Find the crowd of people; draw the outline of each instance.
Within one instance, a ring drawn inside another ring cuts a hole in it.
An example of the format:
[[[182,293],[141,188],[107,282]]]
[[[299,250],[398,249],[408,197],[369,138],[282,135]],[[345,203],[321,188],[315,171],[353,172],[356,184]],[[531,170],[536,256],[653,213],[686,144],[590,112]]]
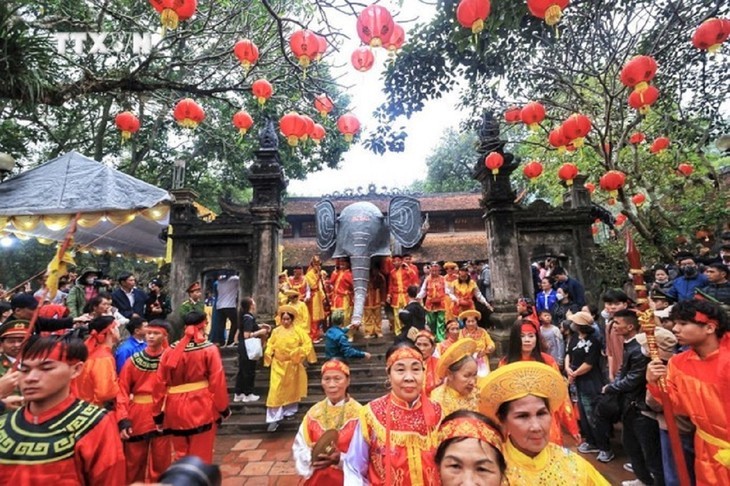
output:
[[[347,259],[340,259],[329,276],[318,258],[279,277],[280,305],[273,324],[258,323],[254,297],[237,298],[238,276],[224,274],[216,282],[221,321],[211,327],[198,281],[186,288],[189,298],[175,312],[183,322],[177,330],[166,317],[173,313],[161,280],[153,279],[144,293],[130,272],[119,275],[116,289],[93,268],[84,269],[60,300],[44,299],[45,292],[14,294],[0,309],[0,438],[0,483],[35,484],[47,479],[76,484],[125,484],[157,480],[174,459],[194,455],[210,463],[217,427],[232,413],[219,346],[236,345],[239,357],[233,402],[259,401],[254,385],[258,362],[271,369],[266,404],[270,432],[297,413],[308,388],[306,367],[318,362],[313,345],[324,340],[327,361],[321,366],[321,382],[326,398],[307,411],[292,447],[297,470],[307,484],[597,484],[609,484],[582,455],[595,454],[600,463],[615,460],[610,438],[620,421],[623,447],[636,480],[623,482],[630,486],[676,484],[685,468],[695,484],[730,484],[728,419],[730,415],[730,338],[727,312],[730,247],[722,246],[718,260],[699,263],[691,254],[678,254],[676,265],[657,267],[647,272],[649,314],[640,308],[642,298],[631,289],[609,289],[600,296],[601,310],[589,305],[584,286],[554,260],[532,266],[537,291],[514,302],[517,316],[502,356],[484,323],[492,309],[488,264],[431,263],[420,271],[405,254],[373,261],[362,325],[350,325],[353,303],[352,275]],[[372,358],[352,341],[382,337],[389,326],[393,342],[385,357],[388,392],[364,406],[348,393],[351,360]],[[678,465],[676,447],[668,429],[679,427],[684,463]],[[577,448],[575,453],[563,446],[566,434]],[[227,336],[221,323],[233,324]]]

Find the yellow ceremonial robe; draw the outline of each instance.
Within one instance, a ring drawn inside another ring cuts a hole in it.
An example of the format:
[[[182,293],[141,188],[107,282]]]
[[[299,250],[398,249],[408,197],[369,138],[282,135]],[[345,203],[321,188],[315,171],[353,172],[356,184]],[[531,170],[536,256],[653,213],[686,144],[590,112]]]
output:
[[[460,394],[448,384],[444,383],[436,388],[431,392],[430,399],[441,406],[443,417],[447,416],[453,412],[459,410],[479,411],[479,390],[476,386],[472,392],[465,396]]]
[[[519,451],[509,439],[505,441],[504,455],[507,466],[506,475],[510,486],[610,486],[609,482],[587,461],[578,455],[565,448],[549,443],[536,457],[532,458]]]
[[[305,275],[306,281],[310,288],[310,301],[308,305],[311,321],[318,322],[324,320],[326,316],[324,309],[324,304],[325,290],[323,286],[322,279],[320,272],[310,267]]]
[[[298,402],[307,395],[307,374],[302,362],[312,351],[312,342],[308,335],[294,325],[288,328],[281,326],[275,328],[267,342],[264,354],[264,366],[271,366],[270,386],[267,398],[266,405],[271,408],[279,407]]]

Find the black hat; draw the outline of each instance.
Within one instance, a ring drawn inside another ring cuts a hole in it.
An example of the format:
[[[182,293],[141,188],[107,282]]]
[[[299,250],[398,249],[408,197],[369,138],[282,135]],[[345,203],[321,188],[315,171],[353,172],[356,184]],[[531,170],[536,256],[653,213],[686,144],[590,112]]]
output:
[[[649,298],[653,300],[664,300],[670,303],[676,302],[674,301],[676,300],[672,298],[660,289],[652,289],[649,294]]]
[[[164,285],[161,279],[159,278],[152,278],[149,283],[154,285],[160,288],[164,287]]]
[[[35,310],[38,306],[38,302],[32,294],[26,293],[19,293],[12,297],[10,305],[13,310],[17,308]]]

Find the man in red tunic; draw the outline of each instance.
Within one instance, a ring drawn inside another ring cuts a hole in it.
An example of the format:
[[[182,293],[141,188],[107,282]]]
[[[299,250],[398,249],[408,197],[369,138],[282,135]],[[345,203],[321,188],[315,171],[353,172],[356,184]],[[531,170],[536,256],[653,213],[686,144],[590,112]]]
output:
[[[354,284],[349,259],[345,258],[337,259],[337,268],[332,274],[330,278],[332,311],[340,310],[344,313],[345,319],[342,327],[350,326],[353,308]],[[354,329],[350,328],[348,335],[348,340],[352,343],[354,335]]]
[[[90,335],[85,342],[88,352],[88,357],[79,376],[75,378],[72,384],[72,390],[78,398],[98,406],[107,406],[111,411],[118,391],[118,378],[116,370],[116,362],[111,348],[118,343],[120,336],[118,328],[118,324],[113,316],[101,316],[93,319],[89,324]]]
[[[387,303],[392,306],[394,314],[394,334],[398,337],[401,333],[403,325],[399,319],[398,314],[408,303],[408,299],[407,290],[410,285],[418,285],[418,276],[417,271],[414,271],[412,267],[405,263],[400,255],[393,255],[392,262],[394,267],[389,276]]]
[[[132,355],[123,366],[119,379],[119,390],[116,403],[116,414],[121,437],[124,442],[124,451],[127,462],[127,481],[131,483],[136,482],[157,482],[160,476],[171,464],[172,446],[171,438],[158,431],[152,419],[153,395],[154,388],[161,386],[156,373],[162,356],[167,349],[167,341],[172,327],[164,320],[158,319],[150,322],[146,329],[147,348]]]
[[[51,484],[55,486],[90,485],[120,486],[126,484],[123,452],[113,415],[98,407],[80,400],[70,393],[70,381],[79,375],[88,352],[81,340],[56,336],[40,337],[34,334],[23,346],[19,360],[20,381],[19,386],[27,405],[0,418],[0,484],[21,486]]]
[[[184,319],[185,329],[183,338],[172,346],[161,358],[157,373],[162,385],[153,389],[153,419],[159,430],[164,430],[171,433],[176,460],[188,455],[196,455],[209,464],[212,460],[213,448],[218,420],[230,417],[229,400],[224,369],[218,348],[206,339],[203,333],[207,322],[205,314],[198,312],[189,312]]]

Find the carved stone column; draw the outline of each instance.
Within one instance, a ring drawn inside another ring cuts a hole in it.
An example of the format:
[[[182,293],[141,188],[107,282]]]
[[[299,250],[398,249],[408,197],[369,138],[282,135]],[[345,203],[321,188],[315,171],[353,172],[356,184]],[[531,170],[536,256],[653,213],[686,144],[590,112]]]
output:
[[[253,198],[250,204],[250,212],[253,217],[254,239],[254,272],[255,278],[254,295],[257,305],[257,311],[262,320],[270,320],[277,310],[277,276],[280,265],[279,247],[280,243],[283,213],[282,194],[287,185],[278,151],[278,137],[273,122],[269,119],[259,134],[260,149],[256,153],[256,160],[250,170],[249,178],[253,188]]]
[[[174,198],[170,213],[170,225],[168,237],[172,238],[172,255],[169,281],[168,286],[172,309],[177,309],[187,298],[185,290],[192,281],[197,277],[191,273],[191,267],[189,263],[191,258],[191,248],[189,240],[185,239],[175,238],[175,234],[184,235],[198,222],[196,209],[193,204],[199,195],[192,189],[183,188],[181,189],[174,189],[170,191]],[[180,338],[181,322],[177,313],[173,312],[168,318],[173,321],[173,334],[170,339]]]

